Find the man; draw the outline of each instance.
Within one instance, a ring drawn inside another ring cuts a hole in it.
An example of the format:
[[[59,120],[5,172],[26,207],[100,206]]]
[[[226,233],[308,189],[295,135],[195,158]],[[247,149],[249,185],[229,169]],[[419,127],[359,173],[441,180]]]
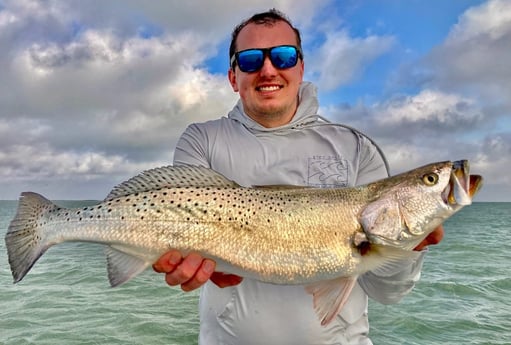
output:
[[[231,64],[228,76],[232,89],[240,94],[240,100],[226,118],[189,126],[180,139],[175,150],[174,164],[202,165],[213,169],[244,186],[259,185],[306,185],[327,187],[351,186],[364,184],[387,176],[385,161],[377,147],[366,137],[352,129],[326,122],[317,115],[318,106],[315,87],[303,81],[304,65],[299,32],[281,12],[271,10],[256,15],[240,24],[233,32],[230,50]],[[402,263],[400,267],[367,273],[359,279],[341,313],[328,326],[322,327],[312,307],[312,298],[302,286],[279,286],[216,272],[214,262],[192,252],[183,258],[180,252],[172,251],[163,255],[153,266],[157,272],[165,273],[166,281],[169,285],[181,285],[183,290],[189,291],[202,286],[199,305],[200,317],[199,343],[204,344],[372,344],[368,337],[367,296],[383,303],[395,303],[412,289],[420,274],[424,253],[419,251],[414,258]],[[440,227],[416,249],[421,250],[427,245],[441,241],[443,231]]]

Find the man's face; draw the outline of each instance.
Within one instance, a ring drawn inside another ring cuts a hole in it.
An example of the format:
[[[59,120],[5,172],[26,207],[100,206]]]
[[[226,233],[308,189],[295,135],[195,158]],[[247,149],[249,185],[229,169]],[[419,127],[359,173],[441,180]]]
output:
[[[234,91],[239,92],[246,114],[265,127],[276,127],[290,122],[295,113],[298,102],[298,90],[303,79],[304,65],[300,58],[296,66],[286,69],[278,69],[273,66],[270,59],[266,57],[262,68],[256,72],[248,73],[242,72],[237,66],[229,71],[229,79]],[[242,29],[237,38],[236,45],[237,51],[253,48],[267,48],[282,45],[297,45],[296,37],[292,28],[286,23],[281,20],[272,25],[261,25],[250,23]]]

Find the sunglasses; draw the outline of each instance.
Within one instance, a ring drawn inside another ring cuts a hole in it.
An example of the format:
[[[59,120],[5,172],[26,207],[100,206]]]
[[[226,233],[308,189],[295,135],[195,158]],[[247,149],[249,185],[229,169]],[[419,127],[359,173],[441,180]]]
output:
[[[235,53],[231,58],[230,62],[233,69],[234,69],[236,63],[240,70],[247,73],[255,72],[262,68],[266,56],[269,56],[271,62],[274,67],[278,69],[287,69],[293,67],[297,64],[299,58],[303,58],[301,50],[295,46],[287,45],[282,45],[268,48],[256,48],[244,50]]]

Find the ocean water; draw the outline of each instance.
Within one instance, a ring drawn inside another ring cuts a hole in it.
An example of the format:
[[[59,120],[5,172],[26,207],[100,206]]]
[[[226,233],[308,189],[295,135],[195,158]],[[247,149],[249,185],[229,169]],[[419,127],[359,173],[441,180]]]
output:
[[[184,345],[197,343],[198,323],[197,309],[198,293],[182,293],[179,288],[170,288],[165,285],[162,277],[149,270],[122,287],[111,290],[106,277],[106,267],[102,246],[80,243],[66,243],[51,248],[37,263],[21,283],[13,285],[3,237],[16,209],[16,201],[0,201],[0,330],[0,345],[35,344],[39,345],[104,344],[175,344]],[[425,262],[421,280],[413,291],[398,304],[386,306],[370,301],[371,337],[375,345],[406,344],[420,345],[447,344],[511,344],[511,203],[476,203],[459,212],[444,224],[446,232],[443,243],[431,248]],[[64,206],[82,206],[92,202],[60,202]]]

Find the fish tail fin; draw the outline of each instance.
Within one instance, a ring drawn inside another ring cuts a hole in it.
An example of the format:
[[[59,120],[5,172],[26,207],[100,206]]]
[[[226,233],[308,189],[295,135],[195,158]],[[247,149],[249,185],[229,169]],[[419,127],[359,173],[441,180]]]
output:
[[[58,207],[50,201],[38,194],[30,192],[25,192],[21,194],[16,215],[9,225],[8,230],[5,236],[5,241],[8,254],[8,259],[13,277],[15,283],[21,281],[35,263],[53,243],[49,243],[45,236],[41,231],[40,218],[44,212]]]

